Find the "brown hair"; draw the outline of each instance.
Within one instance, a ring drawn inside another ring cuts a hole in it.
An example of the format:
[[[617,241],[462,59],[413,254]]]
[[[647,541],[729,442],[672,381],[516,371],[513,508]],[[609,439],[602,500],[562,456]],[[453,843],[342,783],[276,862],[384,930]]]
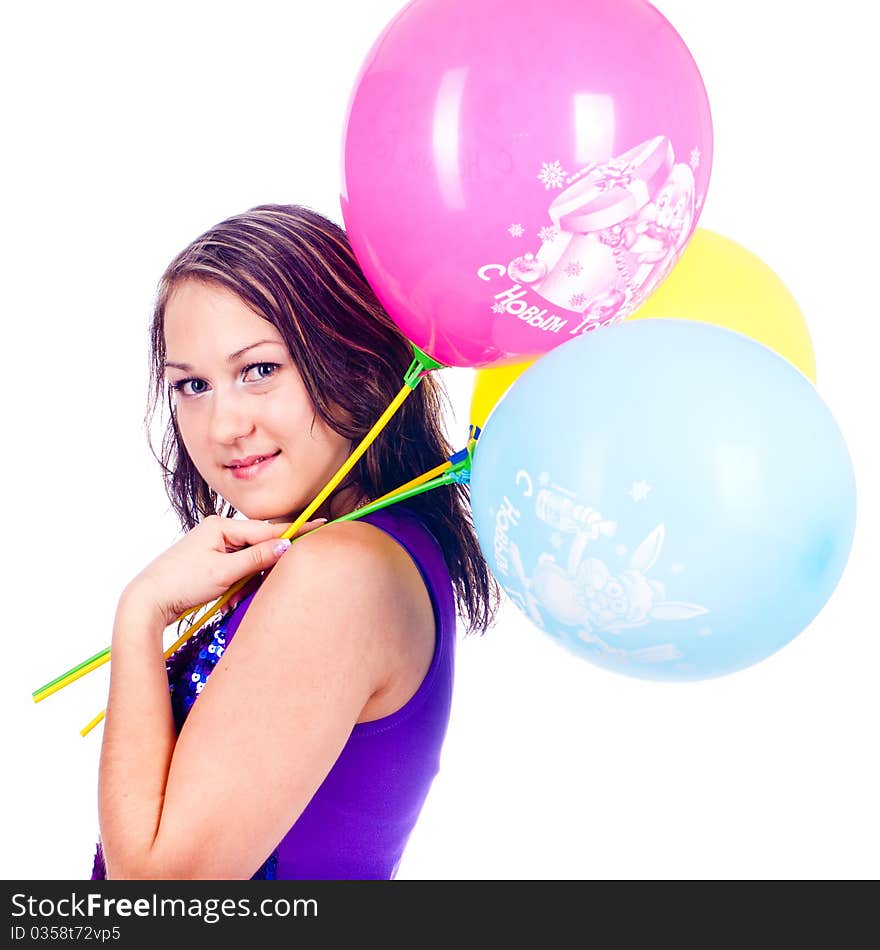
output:
[[[299,371],[316,412],[333,430],[357,446],[398,393],[413,356],[411,345],[380,304],[358,264],[344,230],[318,213],[301,206],[266,204],[230,218],[209,229],[174,258],[160,280],[151,324],[150,392],[145,420],[148,436],[163,386],[165,365],[164,312],[171,293],[185,278],[214,283],[234,292],[280,332]],[[442,430],[442,401],[449,398],[434,372],[423,378],[336,491],[356,485],[366,500],[375,499],[442,463],[453,451]],[[453,582],[458,613],[467,620],[467,632],[486,630],[494,621],[500,594],[480,549],[473,526],[467,486],[455,484],[434,489],[406,500],[406,506],[416,512],[440,544]],[[161,465],[167,493],[185,531],[209,515],[235,516],[235,508],[218,497],[197,471],[179,434],[169,386],[166,392],[170,416],[158,456],[150,441],[150,450]],[[335,417],[334,406],[344,409],[345,422]]]

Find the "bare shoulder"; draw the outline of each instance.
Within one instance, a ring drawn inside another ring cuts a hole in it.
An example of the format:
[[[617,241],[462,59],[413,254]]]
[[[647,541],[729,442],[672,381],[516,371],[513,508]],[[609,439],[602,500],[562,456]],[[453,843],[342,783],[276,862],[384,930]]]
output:
[[[326,526],[297,540],[272,569],[272,573],[299,585],[306,576],[314,586],[326,592],[335,585],[346,584],[336,593],[345,593],[358,598],[361,604],[371,601],[383,602],[383,607],[394,606],[384,602],[388,598],[397,602],[405,598],[420,586],[413,583],[416,579],[424,587],[420,573],[406,550],[384,531],[366,522],[354,521]]]
[[[302,608],[318,611],[327,610],[332,628],[324,631],[329,638],[345,637],[348,647],[358,645],[373,667],[375,688],[358,721],[366,721],[388,715],[403,705],[414,694],[431,664],[436,636],[433,608],[421,573],[406,549],[382,529],[361,520],[329,525],[298,540],[276,564],[263,586],[270,585],[281,597],[299,599]]]

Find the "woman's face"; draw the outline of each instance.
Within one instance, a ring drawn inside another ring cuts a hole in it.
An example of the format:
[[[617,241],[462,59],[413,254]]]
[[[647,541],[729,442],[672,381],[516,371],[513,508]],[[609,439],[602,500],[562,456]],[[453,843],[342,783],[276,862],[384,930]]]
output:
[[[166,381],[174,387],[173,400],[179,432],[198,472],[215,492],[248,518],[276,522],[293,521],[316,496],[351,453],[351,442],[338,435],[317,416],[299,373],[278,330],[248,307],[240,297],[221,286],[186,279],[173,290],[165,309]],[[333,517],[351,508],[331,511],[327,501],[311,517]],[[240,465],[258,455],[266,460],[247,467]]]

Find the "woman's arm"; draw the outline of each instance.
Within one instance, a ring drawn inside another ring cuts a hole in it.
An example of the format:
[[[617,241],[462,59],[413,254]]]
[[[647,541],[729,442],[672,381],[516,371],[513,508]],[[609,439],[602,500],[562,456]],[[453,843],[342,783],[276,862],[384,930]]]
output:
[[[190,712],[176,745],[158,623],[134,600],[120,606],[114,631],[111,699],[106,718],[100,789],[101,832],[110,876],[125,878],[250,878],[296,820],[333,765],[370,697],[385,687],[423,605],[413,594],[412,572],[417,570],[403,549],[378,528],[357,522],[330,526],[298,542],[278,561],[254,598],[238,630]]]
[[[177,737],[173,719],[163,648],[164,619],[159,616],[154,606],[127,589],[120,599],[115,618],[111,646],[112,668],[99,771],[99,817],[107,877],[128,876],[150,850],[159,826],[168,771]]]

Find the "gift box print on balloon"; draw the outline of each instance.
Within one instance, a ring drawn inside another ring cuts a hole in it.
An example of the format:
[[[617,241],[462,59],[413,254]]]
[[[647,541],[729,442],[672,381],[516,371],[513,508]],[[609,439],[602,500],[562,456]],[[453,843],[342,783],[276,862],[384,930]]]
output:
[[[494,294],[490,306],[494,314],[511,314],[542,331],[571,335],[590,331],[623,320],[640,305],[669,272],[693,231],[695,212],[702,206],[704,195],[696,196],[693,170],[700,165],[700,148],[692,148],[688,164],[676,162],[671,142],[662,135],[606,162],[595,162],[568,176],[558,161],[544,164],[537,177],[547,190],[565,188],[548,206],[548,222],[536,231],[540,246],[536,252],[526,251],[504,267],[498,264],[481,267],[478,273],[482,280],[507,279],[508,286]],[[528,236],[525,227],[517,221],[506,230],[517,241]]]

